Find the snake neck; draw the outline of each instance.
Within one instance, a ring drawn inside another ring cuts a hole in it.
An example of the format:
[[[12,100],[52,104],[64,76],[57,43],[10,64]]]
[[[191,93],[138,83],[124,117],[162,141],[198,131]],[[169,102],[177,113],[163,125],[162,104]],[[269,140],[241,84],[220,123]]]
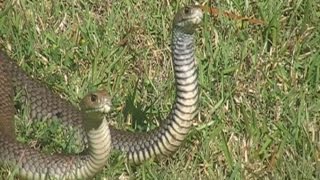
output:
[[[185,33],[182,32],[177,30],[173,32],[172,39],[172,58],[174,70],[176,86],[176,92],[181,94],[182,92],[182,96],[190,97],[188,96],[190,95],[184,92],[186,92],[184,88],[186,88],[186,85],[191,84],[197,85],[196,81],[197,77],[197,70],[195,65],[194,48],[194,35]]]
[[[194,35],[181,32],[178,28],[176,31],[173,31],[172,44],[172,57],[175,77],[176,89],[176,97],[171,114],[173,114],[172,118],[174,122],[179,122],[180,125],[185,125],[185,127],[191,126],[193,118],[197,112],[198,93],[197,72],[196,64],[194,54]]]
[[[161,123],[160,127],[147,133],[132,133],[119,130],[110,127],[110,130],[112,138],[113,147],[121,151],[126,152],[129,160],[135,163],[139,163],[152,157],[160,155],[168,156],[176,151],[186,137],[191,128],[193,122],[192,121],[197,113],[198,105],[198,94],[197,71],[194,54],[194,38],[193,34],[184,33],[177,28],[173,30],[172,41],[172,59],[174,70],[176,89],[176,98],[171,111],[167,118]]]
[[[89,142],[89,155],[90,159],[89,164],[93,164],[102,168],[105,163],[107,159],[112,146],[111,141],[110,133],[108,124],[106,120],[107,119],[103,119],[99,127],[98,128],[89,130],[87,133],[88,138]]]
[[[92,130],[99,129],[103,124],[103,122],[105,119],[102,113],[96,112],[80,112],[82,113],[82,117],[83,125],[86,131],[86,132],[90,132]]]

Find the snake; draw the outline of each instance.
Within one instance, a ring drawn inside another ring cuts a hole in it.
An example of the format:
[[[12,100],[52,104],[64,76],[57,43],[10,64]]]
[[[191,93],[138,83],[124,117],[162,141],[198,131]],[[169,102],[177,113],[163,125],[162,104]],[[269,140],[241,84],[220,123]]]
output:
[[[110,98],[105,91],[98,91],[87,94],[82,100],[80,104],[83,120],[83,122],[88,140],[89,146],[88,150],[81,154],[71,155],[57,154],[49,155],[41,152],[41,151],[27,147],[26,145],[5,136],[12,137],[4,131],[0,131],[0,164],[12,166],[20,178],[36,180],[57,179],[85,179],[93,177],[98,172],[106,165],[110,152],[112,148],[110,131],[108,127],[108,121],[102,116],[110,110],[111,103]],[[12,91],[13,91],[9,78],[6,78],[5,73],[0,73],[0,93],[6,92],[10,94],[10,86]],[[11,96],[6,96],[5,98],[1,98],[2,102],[8,102],[12,104]],[[1,116],[9,113],[0,109],[1,121],[3,116],[4,118],[11,117],[13,115]],[[1,66],[1,72],[3,72],[3,66]],[[9,106],[9,104],[3,104],[5,105]],[[8,85],[5,87],[2,85]]]
[[[195,5],[180,8],[175,15],[172,24],[172,37],[171,52],[175,83],[175,98],[170,111],[166,118],[162,120],[159,126],[147,132],[132,132],[118,129],[110,125],[104,129],[109,129],[111,137],[112,149],[124,153],[129,161],[137,164],[152,158],[160,156],[168,156],[177,151],[187,136],[193,125],[193,121],[198,113],[199,109],[199,95],[198,74],[197,65],[195,57],[195,37],[196,29],[202,21],[203,15],[202,7]],[[22,99],[25,100],[30,108],[30,119],[34,120],[39,119],[58,119],[64,126],[71,126],[78,131],[79,138],[82,144],[90,143],[90,139],[88,139],[86,127],[83,122],[83,113],[70,102],[61,97],[59,94],[53,91],[44,84],[29,75],[4,53],[0,51],[0,62],[4,67],[4,72],[10,77],[12,85],[16,92],[20,92]],[[9,147],[23,151],[25,147],[19,146],[15,144],[11,144],[11,140],[6,141],[2,140],[9,145],[5,145],[0,150],[0,154],[7,153]],[[34,156],[30,156],[28,160],[40,166],[39,156],[45,159],[47,159],[38,153]],[[37,172],[30,169],[24,169],[24,173],[29,175]],[[1,92],[0,97],[6,96],[8,92]],[[56,173],[60,174],[66,170],[59,169]],[[54,163],[50,162],[50,166],[58,167]],[[102,123],[98,129],[102,129],[105,123]],[[80,168],[84,169],[85,165],[81,163]],[[0,156],[0,161],[3,161],[4,156]],[[53,157],[52,162],[57,162]],[[60,161],[66,161],[62,157]],[[73,170],[79,170],[73,166]],[[35,167],[41,170],[42,167]],[[11,136],[9,132],[7,136]],[[13,158],[12,160],[19,161]]]

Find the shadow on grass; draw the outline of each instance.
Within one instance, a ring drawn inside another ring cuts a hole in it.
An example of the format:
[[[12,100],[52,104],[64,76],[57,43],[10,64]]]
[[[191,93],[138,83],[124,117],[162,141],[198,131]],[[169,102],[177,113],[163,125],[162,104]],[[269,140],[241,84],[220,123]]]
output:
[[[137,130],[141,132],[146,132],[150,126],[148,126],[148,122],[149,122],[147,115],[148,111],[152,108],[154,104],[159,98],[157,98],[147,106],[143,103],[139,102],[135,102],[136,98],[137,98],[137,94],[139,82],[140,80],[138,79],[132,92],[130,92],[128,96],[124,99],[126,99],[125,107],[123,110],[124,119],[127,121],[131,121],[131,128]],[[156,117],[157,119],[161,117]]]

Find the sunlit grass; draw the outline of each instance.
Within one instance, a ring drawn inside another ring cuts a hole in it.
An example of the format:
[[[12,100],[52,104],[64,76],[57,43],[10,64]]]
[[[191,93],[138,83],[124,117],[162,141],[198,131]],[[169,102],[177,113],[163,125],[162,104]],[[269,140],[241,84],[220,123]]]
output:
[[[175,155],[165,160],[157,161],[150,161],[138,166],[128,165],[122,157],[115,153],[103,171],[97,175],[96,179],[107,177],[111,179],[214,179],[319,179],[319,160],[320,76],[320,39],[319,28],[320,10],[319,3],[310,0],[277,2],[266,0],[255,3],[239,0],[217,1],[214,5],[223,10],[231,11],[240,15],[253,16],[265,20],[267,26],[256,26],[222,17],[214,18],[206,16],[204,22],[197,35],[197,56],[199,68],[199,81],[201,88],[200,112],[193,129],[184,144]],[[66,1],[31,1],[22,0],[0,2],[0,44],[21,67],[75,104],[89,91],[99,88],[107,89],[112,96],[114,107],[109,117],[120,128],[138,131],[153,129],[169,112],[174,96],[174,82],[170,57],[171,21],[177,9],[189,2],[151,1],[86,1],[82,0]],[[1,171],[5,177],[9,176],[6,167]]]

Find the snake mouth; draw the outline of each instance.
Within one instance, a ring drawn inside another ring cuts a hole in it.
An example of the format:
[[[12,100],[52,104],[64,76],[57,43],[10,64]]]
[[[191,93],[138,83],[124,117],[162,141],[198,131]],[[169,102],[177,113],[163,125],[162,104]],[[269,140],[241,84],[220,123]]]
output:
[[[106,104],[102,107],[101,107],[99,111],[104,114],[108,113],[111,109],[111,104]]]
[[[108,114],[106,113],[110,112],[111,108],[111,102],[104,102],[102,106],[101,104],[101,106],[92,108],[85,110],[86,113],[93,113]]]
[[[106,98],[105,97],[103,104],[102,102],[102,106],[100,108],[100,112],[104,114],[108,113],[111,109],[112,103],[110,99]]]
[[[94,112],[104,114],[108,113],[111,109],[111,106],[108,104],[106,104],[100,107],[88,110],[85,112]]]
[[[193,18],[192,22],[196,25],[200,24],[202,21],[203,17],[203,13],[202,9],[198,8],[200,9],[195,9],[193,13]]]

